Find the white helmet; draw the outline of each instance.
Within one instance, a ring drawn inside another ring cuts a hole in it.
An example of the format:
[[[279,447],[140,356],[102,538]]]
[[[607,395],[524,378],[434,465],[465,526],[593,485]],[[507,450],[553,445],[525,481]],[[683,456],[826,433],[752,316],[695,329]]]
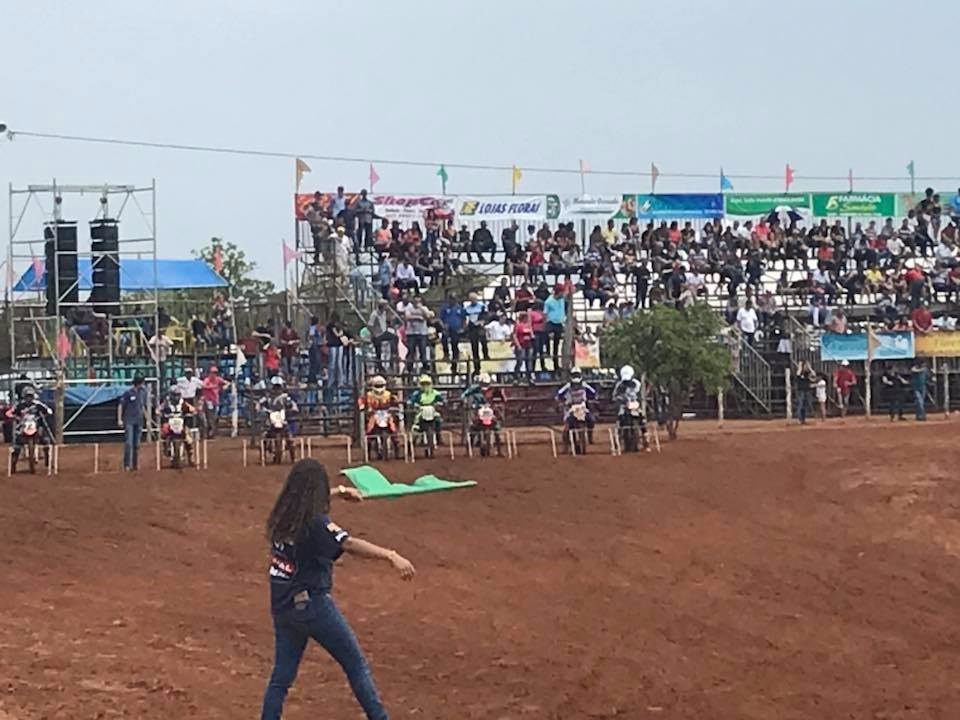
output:
[[[487,372],[480,372],[477,377],[478,382],[482,385],[489,385],[491,382],[491,375]]]
[[[633,380],[635,373],[634,369],[629,365],[624,365],[620,370],[620,377],[622,381],[627,382]]]
[[[276,375],[271,378],[270,383],[272,387],[278,387],[282,388],[285,384],[283,379],[280,375]]]

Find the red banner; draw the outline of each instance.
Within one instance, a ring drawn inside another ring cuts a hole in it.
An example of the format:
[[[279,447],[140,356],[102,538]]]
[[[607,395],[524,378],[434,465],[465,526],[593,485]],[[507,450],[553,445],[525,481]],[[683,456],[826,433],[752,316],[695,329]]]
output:
[[[452,212],[455,198],[440,196],[422,196],[379,194],[370,194],[369,199],[374,203],[376,214],[389,220],[422,220],[427,211],[433,209],[448,210]],[[295,194],[295,210],[296,218],[301,220],[306,219],[306,206],[315,200],[314,194],[310,193]],[[331,200],[337,193],[319,193],[319,199],[324,208],[328,208]],[[359,197],[359,193],[350,192],[344,194],[347,204],[351,204]]]

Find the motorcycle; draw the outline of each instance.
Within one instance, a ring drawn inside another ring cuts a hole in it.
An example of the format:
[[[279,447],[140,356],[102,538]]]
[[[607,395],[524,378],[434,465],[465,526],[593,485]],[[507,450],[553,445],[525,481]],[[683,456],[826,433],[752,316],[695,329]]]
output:
[[[585,455],[587,450],[587,436],[589,431],[587,422],[588,410],[586,403],[576,403],[569,408],[565,438],[565,443],[572,444],[571,450],[574,455]]]
[[[29,469],[31,474],[35,474],[36,470],[36,466],[39,459],[39,450],[41,443],[40,432],[40,428],[37,416],[31,412],[26,412],[21,420],[19,430],[19,444],[21,449],[21,453],[25,452],[28,462]]]
[[[164,436],[165,454],[173,468],[180,468],[185,455],[188,463],[192,464],[190,445],[186,441],[187,426],[183,414],[178,412],[170,415],[167,420]]]
[[[295,455],[285,411],[281,409],[271,411],[267,417],[267,427],[264,439],[264,455],[271,457],[275,464],[282,464],[284,451],[288,452],[291,462],[295,462]]]
[[[475,418],[470,429],[470,435],[472,446],[479,447],[481,458],[490,456],[492,447],[495,446],[497,454],[501,455],[501,440],[497,425],[496,414],[493,408],[488,404],[482,404],[476,411]]]
[[[432,405],[424,405],[420,407],[418,423],[418,431],[417,436],[424,448],[425,457],[430,458],[434,457],[435,449],[439,442],[439,436],[440,416],[436,408]]]
[[[617,429],[622,445],[623,450],[627,452],[637,452],[641,443],[641,426],[643,419],[640,402],[635,398],[627,398],[622,404],[617,417]]]
[[[381,408],[373,411],[372,416],[372,426],[368,430],[366,440],[369,454],[375,455],[380,460],[389,459],[391,448],[395,459],[399,454],[399,446],[395,422],[391,409]]]

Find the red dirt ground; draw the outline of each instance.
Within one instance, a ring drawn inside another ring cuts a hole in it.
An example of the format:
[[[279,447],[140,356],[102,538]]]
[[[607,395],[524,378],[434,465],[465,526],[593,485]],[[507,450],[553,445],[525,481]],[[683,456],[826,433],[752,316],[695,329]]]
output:
[[[731,425],[725,432],[691,424],[661,455],[553,460],[544,447],[521,447],[522,459],[390,464],[386,474],[400,481],[426,472],[481,481],[479,488],[335,507],[335,519],[356,533],[400,550],[416,563],[419,573],[413,584],[401,583],[387,566],[348,558],[340,563],[334,591],[364,646],[392,718],[477,719],[681,718],[702,720],[955,719],[960,717],[960,502],[956,422],[890,425],[885,420],[785,430],[782,424]],[[67,469],[90,465],[89,448],[64,453],[61,476],[0,479],[0,541],[6,558],[0,590],[0,720],[255,718],[272,656],[262,523],[284,474],[279,468],[240,468],[236,440],[211,447],[211,471],[92,475]],[[346,720],[360,717],[338,668],[314,645],[306,658],[284,717]]]

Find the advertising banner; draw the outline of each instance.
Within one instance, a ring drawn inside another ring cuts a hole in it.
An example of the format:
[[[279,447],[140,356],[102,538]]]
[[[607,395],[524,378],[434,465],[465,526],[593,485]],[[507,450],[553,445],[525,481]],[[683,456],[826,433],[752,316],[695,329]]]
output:
[[[925,334],[916,334],[915,339],[915,350],[917,356],[936,357],[960,357],[960,331],[938,331]]]
[[[389,220],[407,221],[422,220],[426,211],[432,209],[438,209],[452,211],[454,206],[454,197],[442,196],[395,195],[374,193],[368,196],[375,203],[376,214]],[[296,218],[300,220],[305,219],[305,207],[315,199],[313,193],[301,193],[295,195],[295,210]],[[331,199],[336,193],[320,193],[320,201],[327,208]],[[349,192],[344,194],[348,204],[352,203],[359,197],[359,193]]]
[[[595,220],[599,222],[612,218],[616,215],[621,205],[621,196],[592,197],[585,195],[576,197],[564,197],[560,199],[561,209],[559,219],[564,221],[585,220]]]
[[[896,197],[894,193],[813,193],[812,198],[812,207],[814,216],[821,217],[841,215],[850,216],[894,216],[896,209]]]
[[[725,214],[729,216],[758,216],[766,214],[781,206],[788,206],[800,211],[809,210],[811,197],[809,193],[774,193],[762,194],[740,193],[725,193],[724,198],[724,206]]]
[[[481,197],[457,196],[455,203],[455,211],[460,220],[478,220],[495,221],[499,220],[540,221],[559,218],[561,210],[561,204],[558,195],[543,196],[506,195],[502,196],[487,196]]]
[[[723,194],[657,194],[623,195],[617,218],[636,217],[643,220],[658,219],[666,220],[719,218],[723,216]]]
[[[821,340],[821,356],[823,360],[866,360],[868,356],[867,333],[848,334],[832,333],[823,333]],[[872,351],[871,355],[873,360],[897,360],[912,359],[915,355],[915,344],[913,331],[897,331],[895,332],[876,332],[872,334]]]

